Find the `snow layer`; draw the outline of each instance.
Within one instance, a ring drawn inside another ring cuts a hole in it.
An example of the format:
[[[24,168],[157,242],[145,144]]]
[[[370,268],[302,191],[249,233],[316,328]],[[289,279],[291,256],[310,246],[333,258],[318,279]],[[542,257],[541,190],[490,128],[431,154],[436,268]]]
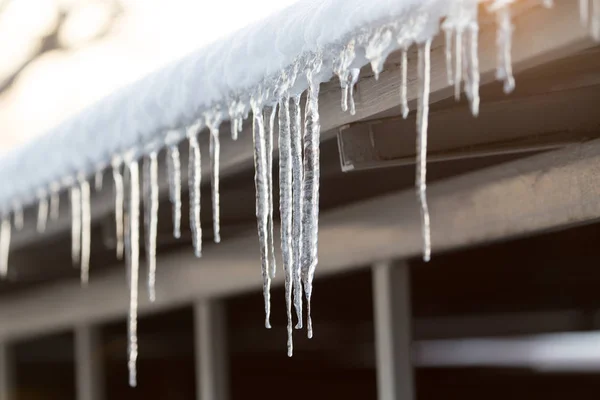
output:
[[[234,34],[197,51],[182,59],[111,95],[53,129],[38,139],[0,159],[0,211],[9,212],[15,203],[32,204],[40,191],[58,183],[63,187],[70,187],[80,175],[91,176],[99,169],[109,166],[113,157],[133,152],[138,155],[149,152],[149,144],[162,148],[169,130],[182,130],[181,139],[185,136],[184,128],[197,120],[205,111],[216,108],[226,111],[235,99],[249,105],[249,97],[258,85],[275,86],[281,72],[303,57],[311,53],[336,54],[335,49],[346,45],[350,38],[364,36],[369,28],[393,21],[408,20],[415,12],[427,10],[428,20],[410,41],[423,41],[437,31],[439,20],[456,0],[306,0],[285,9],[266,20],[247,27]],[[367,64],[364,48],[357,46],[356,55],[350,67],[354,68]],[[333,75],[332,59],[325,59],[319,80],[326,81]],[[306,79],[298,79],[289,94],[300,94],[307,86]],[[396,42],[385,44],[384,54],[399,46]],[[273,95],[272,104],[278,100]]]

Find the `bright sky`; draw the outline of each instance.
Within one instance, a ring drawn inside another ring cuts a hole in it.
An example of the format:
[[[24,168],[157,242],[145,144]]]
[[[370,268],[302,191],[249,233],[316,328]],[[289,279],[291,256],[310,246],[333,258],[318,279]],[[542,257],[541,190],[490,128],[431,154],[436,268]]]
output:
[[[262,19],[299,0],[57,0],[0,0],[0,83],[36,50],[42,37],[48,34],[56,25],[60,8],[70,10],[58,36],[58,42],[69,49],[47,52],[28,65],[9,89],[0,95],[0,154],[31,140],[73,114],[124,85],[140,78],[163,65],[255,21]],[[107,26],[116,3],[124,10],[104,38],[87,44],[88,39]]]

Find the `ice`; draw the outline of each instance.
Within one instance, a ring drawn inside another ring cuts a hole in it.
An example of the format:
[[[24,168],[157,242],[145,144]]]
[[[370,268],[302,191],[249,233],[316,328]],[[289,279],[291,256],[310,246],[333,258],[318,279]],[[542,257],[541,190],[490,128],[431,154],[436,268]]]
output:
[[[313,336],[311,312],[312,283],[316,266],[318,262],[318,227],[319,205],[319,183],[320,177],[319,160],[320,138],[320,120],[318,106],[320,83],[317,78],[322,65],[321,55],[316,54],[309,64],[305,74],[309,84],[307,95],[305,114],[304,139],[304,161],[303,166],[304,170],[303,181],[303,210],[302,219],[303,223],[302,232],[302,282],[307,303],[307,329],[309,338]]]
[[[269,272],[271,279],[275,278],[276,272],[276,263],[274,243],[273,224],[273,142],[275,122],[277,107],[275,105],[271,107],[265,107],[265,115],[268,119],[268,123],[265,127],[265,143],[266,159],[267,189],[268,200],[267,204],[268,212],[268,219],[267,226],[269,251],[270,255]]]
[[[20,231],[23,229],[24,223],[23,209],[21,203],[15,202],[13,205],[13,223],[16,230],[16,231]]]
[[[279,178],[280,200],[281,236],[281,246],[284,272],[285,276],[285,295],[287,318],[287,352],[288,356],[292,356],[293,352],[293,345],[292,336],[293,332],[292,311],[293,265],[292,234],[292,224],[293,222],[292,211],[293,204],[292,199],[292,158],[290,128],[290,98],[287,94],[279,101]]]
[[[172,144],[167,147],[167,152],[166,161],[168,173],[169,196],[172,207],[173,231],[173,236],[178,239],[181,235],[181,166],[179,149],[176,144]]]
[[[478,116],[479,112],[480,100],[479,90],[480,82],[479,59],[478,52],[478,45],[479,27],[476,19],[475,21],[470,24],[468,28],[468,36],[467,36],[469,45],[468,48],[468,87],[466,91],[471,107],[471,112],[473,116]]]
[[[270,294],[271,278],[269,264],[268,221],[268,188],[267,163],[265,131],[262,104],[260,103],[262,99],[252,98],[251,103],[253,118],[253,133],[255,176],[256,198],[256,212],[261,259],[261,269],[263,280],[263,294],[265,306],[265,328],[271,328],[270,321]]]
[[[333,71],[338,77],[342,94],[341,99],[341,107],[344,112],[348,110],[348,95],[350,76],[350,68],[355,58],[356,54],[355,52],[356,40],[352,39],[342,50],[333,63]]]
[[[504,83],[504,92],[507,94],[512,92],[515,87],[515,82],[512,69],[512,37],[514,28],[511,19],[511,13],[509,1],[497,1],[490,9],[496,13],[497,35],[496,39],[497,51],[497,61],[496,78]]]
[[[101,191],[103,187],[103,170],[100,170],[96,172],[94,179],[94,185],[95,191]]]
[[[59,199],[60,201],[59,193],[60,187],[57,182],[53,182],[50,186],[50,210],[49,214],[52,221],[56,221],[59,216]]]
[[[229,113],[231,128],[231,135],[233,140],[237,140],[239,134],[242,130],[243,121],[243,117],[246,111],[244,102],[239,99],[239,96],[235,96],[237,97],[229,103],[228,111]]]
[[[137,386],[137,370],[136,366],[138,353],[137,322],[138,304],[139,253],[139,222],[140,204],[139,181],[139,168],[138,161],[134,160],[128,162],[130,177],[129,220],[129,227],[128,231],[130,252],[128,258],[130,262],[129,280],[130,288],[130,295],[128,325],[128,357],[129,385],[133,387]]]
[[[90,187],[89,183],[83,175],[79,179],[81,205],[80,209],[81,213],[81,260],[80,273],[81,283],[83,286],[87,286],[89,279],[89,271],[91,239],[91,220],[90,197]]]
[[[156,151],[151,151],[148,156],[146,165],[145,180],[145,212],[147,224],[146,228],[147,230],[146,257],[148,265],[148,281],[147,281],[149,297],[150,302],[154,302],[156,297],[155,291],[156,275],[156,255],[158,220],[159,197],[158,176],[158,156]]]
[[[75,267],[80,262],[81,244],[82,221],[81,218],[81,188],[76,184],[71,187],[70,192],[71,214],[71,239],[72,243],[71,252],[72,262]]]
[[[11,226],[10,217],[8,214],[3,216],[1,221],[0,228],[0,275],[2,278],[6,278],[8,271],[8,265],[10,245],[11,235]]]
[[[40,191],[38,195],[38,201],[37,224],[37,232],[41,233],[45,232],[47,223],[48,215],[48,199],[46,191]]]
[[[300,95],[295,95],[290,104],[290,127],[291,149],[292,177],[292,236],[294,239],[292,243],[292,263],[294,303],[297,319],[296,329],[301,329],[303,325],[302,283],[301,276],[302,267],[303,223],[303,172],[302,149],[302,139]]]
[[[408,49],[403,47],[402,51],[401,62],[401,78],[400,91],[401,105],[402,115],[405,120],[408,116],[410,111],[408,104],[408,59],[407,55]]]
[[[202,239],[201,214],[201,152],[197,136],[200,130],[199,122],[190,127],[187,132],[189,144],[189,154],[188,167],[189,171],[188,178],[190,202],[190,225],[195,256],[200,258],[202,254]]]
[[[222,114],[220,110],[215,109],[208,112],[205,116],[207,125],[210,133],[209,148],[211,167],[211,194],[213,217],[213,234],[215,243],[220,243],[220,194],[219,189],[220,183],[219,179],[220,165],[220,150],[219,127],[222,121]]]
[[[123,216],[124,206],[124,188],[123,177],[121,171],[121,159],[115,158],[112,163],[112,172],[114,184],[115,198],[115,224],[116,246],[116,253],[117,259],[121,260],[123,257],[124,243],[123,239],[124,235],[124,220]]]
[[[447,81],[449,86],[454,85],[453,64],[453,54],[452,56],[454,33],[450,26],[444,27],[445,43],[445,61]]]
[[[376,81],[379,77],[379,75],[383,69],[384,63],[391,50],[393,37],[393,33],[390,27],[385,25],[374,30],[372,35],[365,48],[365,56],[370,62]]]
[[[418,49],[419,79],[419,90],[420,94],[418,102],[417,119],[417,156],[416,179],[417,197],[420,208],[423,246],[423,261],[430,261],[431,249],[430,226],[430,219],[426,194],[427,150],[427,140],[429,108],[430,86],[431,63],[430,59],[431,47],[431,39],[427,39],[424,44],[420,44]]]
[[[349,80],[348,85],[349,89],[350,115],[355,115],[356,113],[356,109],[354,95],[354,88],[358,81],[360,72],[360,69],[356,68],[351,68],[350,71]]]

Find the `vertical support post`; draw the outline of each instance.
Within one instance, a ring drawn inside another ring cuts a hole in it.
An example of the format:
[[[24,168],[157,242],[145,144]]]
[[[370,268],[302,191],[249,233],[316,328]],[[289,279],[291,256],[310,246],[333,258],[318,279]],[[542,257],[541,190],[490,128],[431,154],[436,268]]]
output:
[[[15,366],[14,362],[13,351],[9,343],[5,342],[0,342],[0,400],[14,400],[16,397],[15,391],[16,387],[15,382]]]
[[[226,332],[224,306],[219,300],[202,300],[195,303],[194,308],[195,332],[196,383],[198,400],[228,400],[228,365],[226,343]]]
[[[79,325],[75,328],[75,356],[76,384],[77,400],[104,400],[104,374],[101,353],[101,338],[98,328],[87,323]]]
[[[408,263],[394,264],[389,262],[374,265],[372,272],[373,276],[373,295],[375,326],[375,335],[378,400],[414,400],[414,393],[413,370],[411,352],[411,314],[410,291],[410,277]]]

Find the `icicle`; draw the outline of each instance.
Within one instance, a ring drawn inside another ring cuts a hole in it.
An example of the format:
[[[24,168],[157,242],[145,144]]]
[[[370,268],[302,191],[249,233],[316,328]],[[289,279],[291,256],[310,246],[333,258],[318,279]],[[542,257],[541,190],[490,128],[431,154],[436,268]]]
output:
[[[479,59],[478,54],[478,44],[479,28],[477,22],[473,21],[469,26],[467,31],[469,39],[468,57],[469,63],[469,79],[468,77],[469,87],[467,92],[471,107],[472,116],[478,116],[479,112],[480,100],[479,90],[480,82]]]
[[[129,385],[133,387],[137,386],[137,374],[136,367],[138,352],[137,323],[138,299],[139,258],[139,220],[140,204],[139,181],[139,169],[138,162],[134,160],[129,162],[130,181],[131,189],[130,193],[129,218],[129,237],[130,253],[129,257],[131,265],[130,270],[130,297],[128,327],[128,357]]]
[[[37,231],[42,234],[46,229],[47,222],[48,216],[48,200],[46,192],[44,191],[39,193],[37,220]]]
[[[268,188],[267,187],[268,200],[267,205],[268,211],[268,220],[267,224],[270,259],[270,265],[269,273],[272,280],[276,274],[276,262],[274,246],[273,221],[273,140],[275,121],[277,106],[275,105],[272,107],[267,107],[265,112],[268,117],[268,131],[265,129],[265,140],[266,160],[267,162],[266,169]]]
[[[181,173],[180,154],[177,145],[174,144],[167,147],[167,157],[166,161],[168,173],[169,193],[170,201],[172,205],[173,231],[173,236],[178,239],[180,238],[181,234]]]
[[[409,113],[408,98],[408,81],[407,66],[408,62],[407,57],[407,48],[403,48],[402,51],[401,74],[401,82],[400,91],[402,114],[404,119],[408,118]]]
[[[512,58],[511,54],[512,50],[512,36],[514,28],[511,21],[511,12],[508,4],[500,6],[496,11],[497,31],[498,63],[496,73],[496,78],[504,82],[504,92],[507,94],[513,91],[515,87],[515,82],[512,69]]]
[[[59,214],[59,193],[60,187],[58,183],[52,183],[50,189],[50,219],[54,221],[58,220]]]
[[[421,214],[423,249],[423,258],[426,262],[430,260],[431,249],[430,226],[430,219],[426,195],[427,142],[429,107],[430,84],[431,60],[430,62],[431,38],[423,44],[419,46],[419,68],[420,94],[417,121],[417,160],[416,177],[417,197],[420,208]]]
[[[354,89],[358,81],[360,72],[360,69],[356,68],[351,68],[350,71],[349,81],[348,83],[350,94],[349,92],[350,112],[351,116],[356,114],[356,110],[354,96]]]
[[[265,306],[265,327],[270,329],[270,291],[271,281],[269,265],[268,224],[268,189],[266,143],[262,107],[258,101],[253,98],[251,102],[253,117],[253,133],[254,153],[255,175],[256,197],[256,211],[261,258],[261,268],[263,280],[263,294]]]
[[[82,230],[81,211],[81,191],[78,185],[74,184],[70,190],[71,214],[71,237],[72,243],[71,252],[72,262],[75,267],[80,262],[81,245],[81,234]]]
[[[80,209],[81,213],[81,277],[81,283],[83,286],[87,286],[89,279],[89,271],[90,255],[91,239],[90,188],[89,182],[82,175],[79,179],[80,193],[81,205]]]
[[[159,197],[158,178],[158,170],[157,151],[151,151],[148,157],[147,184],[147,198],[146,203],[147,207],[146,212],[148,224],[147,242],[146,253],[148,265],[148,288],[149,298],[151,302],[155,302],[156,262],[157,230],[158,220]]]
[[[115,157],[112,164],[112,171],[114,183],[115,197],[115,222],[116,244],[116,255],[119,260],[123,259],[124,241],[123,242],[124,235],[124,219],[123,215],[124,207],[124,190],[123,177],[120,170],[121,161]]]
[[[341,107],[344,112],[348,110],[348,94],[349,84],[352,78],[352,70],[350,67],[355,58],[355,48],[356,42],[353,38],[343,49],[333,63],[333,72],[338,76],[341,90]],[[354,90],[350,86],[350,91]]]
[[[455,58],[454,81],[454,92],[455,100],[459,102],[461,95],[461,85],[463,77],[463,64],[462,66],[463,50],[462,48],[463,44],[463,34],[462,30],[457,30],[455,34]]]
[[[8,271],[8,265],[10,245],[11,235],[11,224],[9,215],[4,215],[1,222],[0,229],[0,275],[2,278],[6,278]]]
[[[320,178],[319,159],[320,137],[320,120],[318,106],[320,83],[316,80],[316,76],[319,72],[322,64],[322,60],[318,55],[306,71],[308,86],[305,114],[304,141],[303,212],[302,279],[307,305],[307,323],[308,337],[312,338],[313,334],[311,314],[312,283],[316,266],[318,262],[318,227],[319,205],[319,182]]]
[[[24,219],[22,205],[18,202],[14,202],[13,207],[13,222],[14,226],[17,231],[21,231],[23,229],[24,223]]]
[[[383,26],[375,31],[373,35],[367,44],[365,50],[365,56],[370,62],[376,80],[378,80],[380,74],[383,69],[384,63],[389,53],[393,38],[392,32],[388,26]]]
[[[448,85],[450,86],[454,85],[453,63],[452,54],[454,34],[453,30],[447,27],[444,28],[445,42],[445,54],[446,72]]]
[[[283,263],[283,267],[285,275],[285,294],[287,317],[287,354],[291,357],[293,353],[293,345],[292,336],[293,332],[292,311],[293,260],[292,237],[292,228],[293,220],[292,209],[293,205],[292,196],[292,185],[293,179],[291,142],[290,129],[290,96],[286,94],[279,102],[279,171],[281,234],[281,246]]]
[[[201,212],[201,153],[197,135],[199,131],[199,126],[195,125],[188,130],[189,150],[189,175],[188,179],[190,200],[190,224],[194,249],[196,257],[201,257],[202,253],[202,241]]]
[[[104,171],[100,170],[96,172],[94,180],[94,187],[95,191],[101,191],[103,187],[103,172]]]
[[[220,183],[219,179],[220,161],[220,150],[219,127],[221,120],[221,111],[214,111],[207,116],[207,123],[210,133],[209,149],[211,164],[211,185],[212,191],[211,195],[213,216],[213,234],[215,243],[220,243],[220,195],[219,189]]]
[[[294,239],[292,242],[292,258],[293,262],[292,266],[294,298],[294,303],[297,319],[296,329],[301,329],[303,325],[302,287],[301,273],[302,261],[303,228],[302,224],[303,216],[303,173],[302,150],[302,139],[300,95],[293,97],[290,107],[290,127],[291,149],[292,175],[292,236]]]

